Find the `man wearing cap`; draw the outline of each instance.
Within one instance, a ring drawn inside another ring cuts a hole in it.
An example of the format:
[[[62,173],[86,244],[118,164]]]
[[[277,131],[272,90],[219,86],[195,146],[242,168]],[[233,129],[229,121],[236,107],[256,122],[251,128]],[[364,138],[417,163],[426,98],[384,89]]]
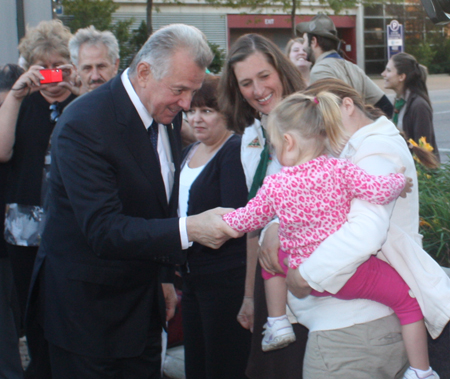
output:
[[[308,41],[315,63],[311,70],[310,79],[310,84],[320,79],[331,78],[340,79],[357,90],[362,95],[365,102],[379,108],[386,113],[388,117],[392,117],[393,106],[382,90],[356,65],[344,59],[338,54],[339,46],[341,41],[338,37],[336,28],[332,20],[327,15],[319,14],[313,18],[310,22],[303,22],[296,25],[297,32],[301,35],[307,34]]]

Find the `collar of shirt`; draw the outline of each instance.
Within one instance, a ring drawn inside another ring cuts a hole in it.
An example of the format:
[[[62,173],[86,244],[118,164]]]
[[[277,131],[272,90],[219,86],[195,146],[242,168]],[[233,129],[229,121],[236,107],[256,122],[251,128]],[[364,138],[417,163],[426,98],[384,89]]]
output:
[[[315,62],[316,64],[327,57],[329,55],[333,54],[337,54],[337,51],[335,50],[331,50],[329,51],[323,52],[316,60]]]
[[[159,123],[158,144],[158,152],[161,169],[161,174],[165,185],[167,200],[169,201],[174,181],[174,175],[175,169],[171,152],[169,139],[166,128]],[[142,103],[133,87],[128,75],[128,67],[121,76],[121,79],[125,89],[141,119],[147,130],[154,120]]]
[[[133,87],[129,78],[128,74],[129,68],[128,68],[122,73],[121,78],[122,82],[127,93],[134,106],[140,117],[146,129],[148,129],[152,123],[153,119],[141,101]]]

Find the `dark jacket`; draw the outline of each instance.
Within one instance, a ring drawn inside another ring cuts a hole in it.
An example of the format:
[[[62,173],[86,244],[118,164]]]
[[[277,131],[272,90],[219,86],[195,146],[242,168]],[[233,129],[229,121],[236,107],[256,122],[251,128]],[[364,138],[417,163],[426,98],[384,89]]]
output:
[[[173,264],[181,264],[186,259],[181,247],[177,214],[181,116],[177,116],[172,125],[167,127],[176,169],[172,197],[168,205],[158,162],[145,128],[118,76],[96,90],[81,97],[66,110],[58,122],[52,138],[52,161],[47,210],[47,221],[35,267],[33,282],[41,284],[45,336],[48,341],[73,353],[96,357],[124,358],[140,355],[145,347],[149,329],[162,325],[165,317],[162,305],[158,298],[161,294],[160,275],[174,272]],[[34,281],[41,269],[41,281]],[[29,303],[33,305],[35,290]]]
[[[432,109],[428,103],[423,97],[411,92],[407,102],[402,124],[403,126],[403,131],[405,132],[407,139],[412,138],[417,144],[421,137],[426,137],[427,142],[433,146],[435,154],[439,160],[439,153],[436,141],[433,123],[433,113]]]
[[[188,215],[195,215],[212,208],[221,207],[238,208],[246,205],[248,193],[240,157],[241,137],[233,134],[222,147],[208,163],[193,183],[189,192]],[[244,266],[246,262],[246,236],[236,239],[230,239],[216,251],[195,242],[188,252],[187,265],[186,270],[193,274],[205,274],[217,272]],[[193,145],[189,145],[182,154],[184,159]]]

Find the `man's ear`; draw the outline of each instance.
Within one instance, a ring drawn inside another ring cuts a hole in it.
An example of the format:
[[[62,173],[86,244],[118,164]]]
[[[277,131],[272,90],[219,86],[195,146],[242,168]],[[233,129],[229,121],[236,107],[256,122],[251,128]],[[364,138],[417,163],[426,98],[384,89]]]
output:
[[[115,71],[114,75],[116,75],[118,71],[120,62],[120,58],[117,58],[117,59],[114,65],[115,69]]]
[[[152,74],[150,64],[146,62],[142,61],[137,65],[136,72],[136,76],[137,82],[140,87],[145,88],[152,77]]]

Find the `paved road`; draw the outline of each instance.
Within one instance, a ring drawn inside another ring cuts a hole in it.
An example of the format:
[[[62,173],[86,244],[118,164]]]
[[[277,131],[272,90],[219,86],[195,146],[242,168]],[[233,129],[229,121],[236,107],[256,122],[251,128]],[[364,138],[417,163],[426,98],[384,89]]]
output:
[[[450,79],[450,75],[441,74],[437,75],[430,75],[427,81],[428,88],[433,107],[434,115],[434,125],[438,147],[440,151],[442,161],[447,163],[450,159]],[[382,79],[374,79],[375,83],[384,90]],[[392,101],[394,97],[394,92],[391,90],[386,90],[387,95]]]

